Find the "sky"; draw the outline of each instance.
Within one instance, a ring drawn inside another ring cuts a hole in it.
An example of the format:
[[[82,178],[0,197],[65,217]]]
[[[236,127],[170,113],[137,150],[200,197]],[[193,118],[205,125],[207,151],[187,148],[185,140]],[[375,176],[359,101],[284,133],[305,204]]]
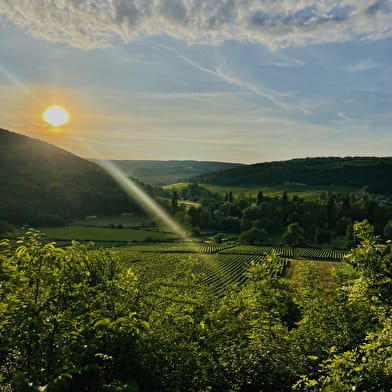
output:
[[[250,163],[318,156],[391,156],[392,146],[392,0],[165,0],[0,0],[0,127],[47,141],[82,157],[116,159],[202,160]],[[64,126],[54,129],[41,118],[45,108],[55,104],[63,106],[71,114],[71,120]]]

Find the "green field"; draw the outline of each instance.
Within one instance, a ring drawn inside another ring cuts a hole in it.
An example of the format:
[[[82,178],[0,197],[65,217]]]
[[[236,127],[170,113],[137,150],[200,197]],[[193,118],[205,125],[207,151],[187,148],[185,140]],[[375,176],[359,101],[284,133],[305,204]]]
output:
[[[221,186],[206,184],[199,184],[200,186],[205,188],[212,192],[219,193],[223,195],[229,192],[232,192],[235,198],[256,198],[259,191],[262,191],[265,196],[272,197],[281,197],[284,190],[287,191],[289,197],[296,195],[307,201],[318,200],[321,192],[331,189],[335,192],[351,192],[356,190],[353,188],[335,188],[319,186],[312,186],[296,184],[291,184],[285,187],[280,186],[278,187],[268,187],[255,185],[243,186]],[[178,190],[187,187],[190,183],[182,182],[180,183],[172,184],[164,187],[164,189],[171,189],[175,188]]]
[[[41,228],[41,231],[46,234],[47,238],[51,240],[70,240],[93,241],[144,241],[149,238],[153,240],[167,240],[177,238],[174,234],[146,230],[132,229],[125,228],[125,229],[100,228],[96,227],[69,226],[64,227],[53,227]]]
[[[109,227],[112,225],[116,226],[121,225],[124,227],[132,227],[149,226],[154,223],[152,217],[147,215],[113,215],[109,216],[100,216],[76,220],[72,222],[72,226],[90,226]]]
[[[322,261],[318,260],[296,259],[291,259],[289,267],[285,276],[290,282],[295,283],[300,276],[302,268],[300,268],[307,264],[310,264],[319,272],[322,277],[322,284],[326,286],[330,285],[334,282],[333,276],[333,272],[340,263],[335,261]]]

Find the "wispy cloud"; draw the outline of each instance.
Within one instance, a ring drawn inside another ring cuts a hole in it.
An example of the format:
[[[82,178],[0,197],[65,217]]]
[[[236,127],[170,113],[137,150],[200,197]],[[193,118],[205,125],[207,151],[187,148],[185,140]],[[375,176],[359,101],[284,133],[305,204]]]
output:
[[[342,112],[337,112],[336,115],[341,118],[347,121],[353,121],[353,119]]]
[[[203,72],[208,73],[225,82],[229,84],[251,92],[261,97],[265,98],[278,107],[286,111],[289,109],[289,106],[278,99],[277,96],[286,95],[288,94],[282,94],[272,89],[267,88],[258,86],[231,75],[225,71],[223,66],[219,66],[214,70],[203,66],[185,56],[178,51],[174,48],[164,45],[158,44],[156,45],[174,53],[181,59],[193,67]]]
[[[356,64],[348,66],[345,69],[349,72],[363,72],[376,69],[382,67],[383,65],[375,62],[370,58],[368,59],[363,60]]]
[[[392,0],[347,0],[343,1],[323,0],[308,0],[304,1],[288,0],[277,2],[273,0],[223,0],[219,1],[203,0],[194,1],[190,0],[63,0],[56,1],[50,0],[33,1],[29,0],[2,0],[0,12],[13,22],[24,28],[34,36],[54,42],[65,42],[81,48],[92,48],[109,46],[118,37],[128,42],[141,35],[155,35],[164,33],[176,38],[190,41],[217,44],[227,39],[258,41],[271,48],[304,45],[309,43],[340,42],[358,39],[375,40],[392,36]]]
[[[301,67],[305,65],[305,62],[299,59],[293,57],[287,56],[277,52],[276,54],[275,52],[276,59],[273,59],[275,60],[260,64],[260,66],[271,66],[275,67],[286,68]]]
[[[11,82],[22,90],[29,95],[34,99],[36,99],[35,95],[34,94],[28,86],[24,83],[13,73],[3,65],[0,62],[0,75],[2,74]]]

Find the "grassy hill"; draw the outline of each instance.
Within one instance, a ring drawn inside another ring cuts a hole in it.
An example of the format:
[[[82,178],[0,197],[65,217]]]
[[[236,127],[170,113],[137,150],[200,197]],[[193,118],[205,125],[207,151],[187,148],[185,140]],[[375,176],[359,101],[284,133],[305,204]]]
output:
[[[67,219],[86,216],[100,213],[107,214],[137,209],[123,191],[102,168],[95,164],[45,142],[22,135],[0,129],[0,218],[16,224],[28,223],[37,225],[46,224],[55,224]]]
[[[392,194],[392,158],[364,157],[348,157],[344,158],[330,157],[328,158],[310,158],[271,162],[243,166],[231,169],[208,173],[193,177],[192,181],[209,184],[227,186],[261,185],[274,187],[278,186],[295,187],[297,191],[302,187],[313,186],[320,186],[351,187],[358,188],[365,187],[369,193]]]
[[[190,160],[180,161],[175,160],[169,161],[141,160],[112,160],[113,163],[129,176],[145,183],[158,186],[162,186],[179,182],[185,181],[192,177],[208,172],[234,168],[243,165],[236,163],[215,162],[205,161],[194,161]],[[92,160],[93,162],[100,163],[100,160]]]

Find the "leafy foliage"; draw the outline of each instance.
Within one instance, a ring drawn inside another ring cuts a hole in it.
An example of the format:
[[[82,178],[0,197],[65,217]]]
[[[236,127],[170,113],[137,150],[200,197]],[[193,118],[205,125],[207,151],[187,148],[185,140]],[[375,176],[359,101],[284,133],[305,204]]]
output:
[[[136,292],[134,273],[128,271],[120,275],[116,261],[106,251],[89,251],[86,247],[76,244],[65,250],[56,248],[53,243],[44,245],[39,232],[29,231],[18,242],[18,247],[13,251],[7,242],[2,242],[1,269],[2,300],[1,313],[1,381],[16,391],[34,391],[40,388],[47,391],[68,390],[83,390],[88,379],[92,390],[102,390],[114,375],[126,383],[134,383],[132,357],[136,340],[145,326],[134,313]],[[130,372],[124,375],[126,369]]]
[[[135,250],[91,250],[76,243],[65,249],[56,248],[54,244],[43,244],[40,232],[28,231],[14,249],[7,241],[1,242],[0,267],[1,300],[0,305],[0,389],[13,392],[44,391],[52,392],[79,391],[107,392],[122,391],[204,392],[208,391],[279,392],[300,391],[327,392],[354,391],[386,392],[392,389],[391,244],[379,245],[370,225],[366,221],[354,224],[354,233],[361,243],[350,253],[335,274],[335,283],[326,287],[320,284],[321,277],[310,263],[304,264],[298,279],[293,284],[269,270],[282,261],[277,251],[266,254],[166,253],[144,253],[143,263],[138,258],[142,253]],[[225,263],[220,275],[234,276],[240,268],[245,273],[243,283],[230,285],[216,297],[211,291],[213,258],[217,267],[222,260],[237,260],[237,264]]]

